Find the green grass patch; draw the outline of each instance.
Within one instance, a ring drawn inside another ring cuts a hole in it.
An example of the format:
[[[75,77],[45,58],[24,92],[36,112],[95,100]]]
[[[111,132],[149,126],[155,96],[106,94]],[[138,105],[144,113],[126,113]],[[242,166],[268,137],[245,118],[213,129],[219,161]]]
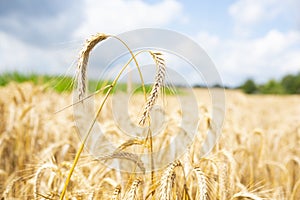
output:
[[[93,80],[89,81],[89,90],[91,91],[95,91],[105,87],[107,85],[113,84],[112,83],[112,81],[105,81],[107,82],[101,81],[96,81]],[[127,92],[127,84],[125,83],[119,82],[121,83],[117,83],[116,87],[112,90],[113,94],[115,92]],[[167,95],[172,95],[181,93],[181,92],[178,88],[174,88],[172,89],[168,87],[164,87],[164,93]],[[134,94],[139,93],[143,93],[143,89],[141,85],[142,84],[138,84],[134,83],[133,85],[132,83],[133,92]],[[152,85],[145,85],[145,87],[146,93],[150,93],[152,88]],[[105,93],[109,89],[106,89],[102,92]]]
[[[17,72],[12,72],[10,73],[4,73],[0,75],[0,86],[5,86],[11,82],[21,83],[26,82],[30,82],[36,85],[44,85],[50,88],[51,88],[57,92],[61,93],[62,92],[69,92],[73,90],[72,86],[73,78],[68,76],[63,77],[61,76],[40,75],[34,74],[24,74]]]
[[[11,72],[9,73],[4,73],[0,74],[0,86],[5,86],[11,82],[21,83],[26,82],[31,82],[36,85],[44,85],[48,88],[52,89],[58,93],[67,92],[71,92],[73,89],[73,77],[69,76],[44,75],[32,74],[24,74],[17,72]],[[112,81],[104,81],[90,80],[88,86],[89,84],[89,91],[93,92],[102,88],[112,83]],[[113,90],[112,92],[118,92],[116,91],[127,92],[127,84],[125,83],[119,82]],[[168,95],[181,94],[180,90],[177,88],[173,88],[165,87],[164,90],[165,94]],[[140,84],[133,84],[132,87],[134,89],[133,93],[142,93],[143,90]],[[145,85],[146,93],[150,93],[152,85]],[[102,92],[104,93],[108,90],[106,89]]]

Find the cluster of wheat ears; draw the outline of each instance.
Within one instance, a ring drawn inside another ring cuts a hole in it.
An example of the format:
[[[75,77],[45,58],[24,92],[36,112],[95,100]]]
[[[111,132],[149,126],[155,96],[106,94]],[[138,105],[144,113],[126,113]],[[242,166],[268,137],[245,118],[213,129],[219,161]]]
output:
[[[79,130],[75,127],[72,109],[64,106],[70,104],[72,95],[67,93],[58,94],[42,86],[34,86],[30,83],[20,84],[12,83],[8,86],[0,89],[0,189],[1,199],[157,199],[167,200],[174,199],[216,199],[220,200],[233,199],[285,199],[289,200],[300,199],[300,122],[297,116],[300,112],[299,96],[248,96],[236,91],[227,91],[226,117],[222,136],[210,154],[203,156],[199,155],[201,145],[208,130],[212,129],[210,103],[205,90],[195,90],[200,112],[196,138],[183,154],[163,168],[155,169],[153,158],[150,159],[150,172],[145,172],[145,163],[129,150],[146,152],[150,155],[160,147],[168,143],[182,131],[177,121],[181,114],[173,105],[166,109],[169,123],[163,133],[154,137],[151,132],[152,122],[150,118],[151,110],[157,101],[164,84],[166,72],[165,62],[161,53],[145,50],[135,53],[119,38],[111,35],[97,34],[89,39],[80,53],[75,80],[76,84],[76,95],[71,107],[82,103],[92,96],[96,97],[96,113],[81,141],[74,133]],[[134,94],[136,103],[144,106],[137,123],[146,130],[144,139],[134,138],[122,141],[122,132],[113,126],[110,106],[105,106],[121,75],[131,62],[134,62],[139,72],[144,94]],[[108,38],[118,39],[127,48],[132,57],[123,67],[113,81],[91,95],[87,91],[87,67],[90,53],[97,44]],[[117,150],[102,160],[119,159],[121,164],[125,162],[132,165],[132,172],[121,171],[108,167],[100,159],[89,154],[84,148],[96,121],[105,124],[105,134],[113,141],[121,141]],[[149,53],[156,65],[156,78],[149,95],[146,94],[141,70],[136,58],[140,53]],[[166,100],[172,103],[176,97],[166,96]],[[160,159],[167,159],[169,155],[165,153]],[[60,108],[65,108],[61,112],[54,114]],[[143,172],[136,172],[136,167]]]

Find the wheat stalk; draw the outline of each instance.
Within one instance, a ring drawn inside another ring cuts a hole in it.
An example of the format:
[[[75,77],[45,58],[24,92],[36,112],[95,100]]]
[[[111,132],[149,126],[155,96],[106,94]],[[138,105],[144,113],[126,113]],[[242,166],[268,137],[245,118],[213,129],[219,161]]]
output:
[[[89,55],[90,52],[97,43],[107,38],[109,36],[102,34],[97,34],[87,41],[85,46],[81,52],[78,67],[79,72],[77,75],[77,80],[78,86],[77,84],[78,96],[79,100],[84,98],[85,97],[86,89],[86,74],[87,66]],[[84,148],[86,142],[97,119],[100,114],[105,103],[112,90],[115,86],[121,75],[129,64],[129,61],[121,70],[110,86],[109,86],[107,91],[90,125],[76,154],[71,168],[67,177],[62,191],[60,195],[60,200],[63,200],[69,183],[74,170],[78,162],[80,156]],[[142,83],[143,90],[145,91],[144,83],[143,78],[141,74],[141,71],[138,64],[134,54],[124,41],[123,41],[119,38],[115,36],[111,36],[122,42],[126,47],[130,53],[132,57],[132,58],[135,62],[139,72]]]

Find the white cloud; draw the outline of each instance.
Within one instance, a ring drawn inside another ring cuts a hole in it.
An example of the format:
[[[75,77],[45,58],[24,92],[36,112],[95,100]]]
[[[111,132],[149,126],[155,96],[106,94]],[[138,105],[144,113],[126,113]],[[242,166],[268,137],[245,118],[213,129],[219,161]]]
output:
[[[119,0],[108,1],[102,0],[83,0],[71,4],[65,9],[57,7],[51,8],[61,10],[54,13],[50,12],[42,16],[36,15],[31,16],[32,11],[22,13],[21,11],[12,9],[8,14],[3,14],[0,19],[0,58],[1,62],[0,67],[0,72],[6,71],[17,70],[24,72],[28,71],[48,73],[64,73],[67,69],[76,59],[83,42],[80,38],[86,38],[97,32],[101,32],[118,34],[128,30],[144,27],[164,26],[176,21],[179,22],[186,18],[183,13],[182,9],[182,5],[175,0],[166,0],[153,4],[149,4],[141,0],[135,0],[131,1]]]
[[[77,55],[73,53],[75,49],[61,49],[51,48],[49,49],[45,48],[41,48],[35,45],[31,45],[17,38],[6,33],[0,31],[0,59],[1,61],[0,72],[11,71],[33,72],[48,73],[64,73],[73,61],[72,56]]]
[[[262,20],[262,19],[266,19],[270,18],[275,17],[278,12],[277,8],[272,3],[276,1],[264,0],[257,1],[249,0],[240,0],[230,6],[229,8],[229,12],[232,17],[238,22],[240,23],[244,23],[250,25],[258,22]]]
[[[164,27],[173,23],[184,23],[188,20],[183,10],[183,5],[175,0],[166,0],[151,4],[140,0],[125,1],[119,0],[108,1],[100,0],[81,0],[79,4],[70,5],[67,9],[53,15],[33,16],[29,17],[27,12],[19,16],[2,14],[0,21],[1,30],[0,35],[0,72],[13,69],[25,71],[64,73],[72,62],[76,60],[78,51],[84,42],[76,38],[85,38],[97,32],[101,32],[117,34],[134,29],[146,27]],[[223,40],[222,35],[212,35],[207,31],[200,32],[194,37],[204,48],[215,63],[226,83],[232,85],[238,84],[250,75],[260,81],[264,81],[272,77],[279,77],[286,73],[300,70],[300,32],[289,28],[282,30],[277,27],[276,19],[287,17],[292,18],[291,11],[297,9],[300,1],[296,0],[238,0],[227,9],[233,20],[235,28],[240,35],[233,35]],[[273,30],[261,29],[268,20]],[[246,37],[239,37],[252,31],[261,33]],[[57,43],[75,39],[75,42]],[[297,18],[294,18],[296,24]]]
[[[212,51],[217,48],[218,48],[218,45],[220,45],[220,38],[218,36],[209,34],[208,32],[202,31],[203,32],[199,32],[196,37],[197,40],[201,46],[201,47],[205,49],[205,50]]]
[[[280,32],[276,30],[271,30],[261,37],[250,39],[228,39],[222,40],[216,36],[211,36],[207,33],[203,32],[199,33],[197,37],[197,41],[204,46],[210,56],[216,64],[217,67],[226,84],[234,85],[239,83],[248,77],[254,77],[260,82],[268,80],[270,78],[279,78],[288,73],[300,71],[300,31]]]
[[[276,20],[284,19],[285,18],[290,18],[287,20],[293,20],[296,16],[298,12],[297,9],[300,5],[298,0],[287,0],[283,1],[279,0],[238,0],[230,6],[229,5],[228,11],[231,17],[233,18],[235,26],[235,34],[242,36],[247,36],[251,35],[251,31],[255,31],[261,24],[262,26],[266,23],[272,21],[276,23]]]
[[[32,0],[36,2],[26,3],[21,0],[15,1],[7,1],[3,6],[4,11],[0,15],[0,27],[1,31],[29,44],[41,47],[46,47],[55,43],[70,39],[75,28],[76,29],[81,18],[80,7],[80,3],[69,4],[71,0],[61,2],[58,0],[50,1],[52,3],[35,0]]]
[[[85,18],[83,22],[77,31],[76,30],[75,36],[85,36],[93,34],[96,32],[101,32],[117,34],[123,32],[138,28],[145,27],[151,27],[162,26],[174,21],[186,21],[187,18],[183,15],[182,10],[182,5],[174,0],[165,0],[155,4],[148,4],[140,0],[127,1],[117,0],[110,1],[102,0],[86,0],[84,11]]]

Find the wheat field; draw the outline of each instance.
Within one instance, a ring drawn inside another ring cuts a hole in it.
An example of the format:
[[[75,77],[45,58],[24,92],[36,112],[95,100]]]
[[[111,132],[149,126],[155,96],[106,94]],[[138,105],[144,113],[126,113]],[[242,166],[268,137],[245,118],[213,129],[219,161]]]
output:
[[[300,114],[299,95],[292,96],[258,95],[249,96],[237,91],[227,90],[226,95],[226,114],[220,139],[210,154],[203,157],[199,157],[199,144],[193,144],[187,153],[165,166],[153,172],[138,173],[119,171],[108,167],[85,149],[82,154],[74,171],[66,191],[65,199],[216,199],[280,199],[293,200],[300,199]],[[0,193],[3,199],[59,199],[67,176],[81,142],[78,135],[73,116],[73,108],[68,108],[55,114],[55,112],[72,103],[72,94],[68,93],[59,94],[42,86],[35,86],[30,83],[18,84],[12,83],[0,89]],[[105,106],[98,119],[100,123],[105,124],[105,134],[113,141],[118,141],[122,148],[129,151],[145,144],[137,140],[130,143],[119,140],[122,134],[114,125],[109,106]],[[210,127],[210,98],[206,89],[195,89],[199,110],[199,125],[196,137],[203,140],[204,134]],[[153,140],[153,149],[157,148],[178,133],[178,128],[174,122],[166,129],[165,133]],[[176,97],[166,95],[166,101],[171,103],[166,108],[166,114],[170,121],[175,121],[181,115],[172,103]],[[144,163],[128,153],[124,157],[129,159],[120,159],[120,163],[126,163],[134,168],[142,168]],[[138,103],[143,101],[142,94],[136,94],[133,101]],[[97,94],[96,99],[102,99],[103,95]],[[116,155],[109,160],[118,159]]]

